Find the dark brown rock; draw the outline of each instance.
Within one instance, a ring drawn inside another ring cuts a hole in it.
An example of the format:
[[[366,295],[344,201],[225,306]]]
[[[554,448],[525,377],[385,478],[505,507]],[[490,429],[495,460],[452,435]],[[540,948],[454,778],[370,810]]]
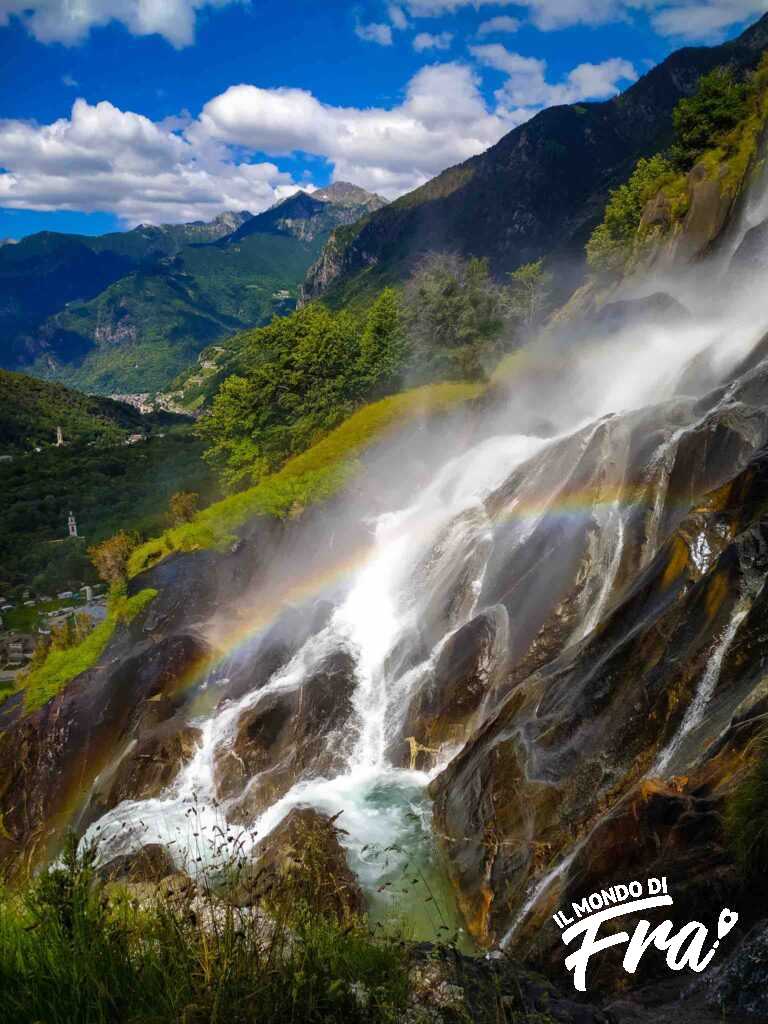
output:
[[[343,738],[330,744],[329,739],[333,734],[342,735],[352,712],[351,698],[355,686],[354,663],[348,654],[340,651],[330,656],[296,689],[278,690],[266,694],[241,715],[232,745],[217,753],[215,761],[216,785],[222,799],[241,795],[235,815],[249,820],[287,792],[298,779],[337,770],[343,766],[345,746]]]
[[[356,878],[350,869],[339,837],[343,834],[336,821],[310,808],[293,810],[255,849],[252,863],[242,868],[238,879],[228,893],[229,900],[239,906],[249,906],[261,902],[290,917],[302,902],[316,913],[332,917],[344,924],[364,915],[366,911],[365,899]]]
[[[166,848],[158,844],[148,844],[133,853],[117,856],[97,869],[99,877],[106,882],[135,883],[158,883],[175,874],[176,870],[174,863]]]

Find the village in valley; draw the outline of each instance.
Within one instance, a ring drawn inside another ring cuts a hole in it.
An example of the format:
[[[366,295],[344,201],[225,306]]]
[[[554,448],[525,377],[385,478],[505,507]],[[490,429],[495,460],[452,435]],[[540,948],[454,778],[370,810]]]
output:
[[[83,633],[88,631],[106,616],[106,587],[102,584],[84,584],[76,590],[66,590],[53,595],[35,595],[28,589],[23,591],[22,600],[16,603],[0,593],[0,691],[15,687],[17,675],[28,666],[39,644],[48,644],[57,631],[70,630],[77,623],[78,630]],[[67,517],[65,530],[62,540],[80,539],[75,513],[70,511]]]

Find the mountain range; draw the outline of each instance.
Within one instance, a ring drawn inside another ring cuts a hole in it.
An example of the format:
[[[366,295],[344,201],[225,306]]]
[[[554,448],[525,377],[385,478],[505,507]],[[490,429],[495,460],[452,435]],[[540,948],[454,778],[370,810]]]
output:
[[[178,225],[140,225],[132,230],[93,237],[44,232],[0,248],[0,366],[58,380],[93,393],[152,392],[166,386],[207,345],[225,335],[269,321],[275,313],[293,309],[300,281],[333,229],[383,206],[384,200],[344,182],[311,193],[299,192],[256,217],[246,211],[222,214],[213,221]]]
[[[768,14],[734,40],[719,46],[677,50],[623,93],[605,102],[580,103],[550,107],[506,135],[489,150],[445,171],[421,187],[348,226],[337,227],[302,288],[303,302],[320,298],[335,306],[361,299],[403,279],[421,256],[430,251],[448,251],[487,258],[497,278],[526,263],[545,256],[555,271],[563,296],[575,287],[584,268],[584,244],[601,218],[610,190],[626,180],[638,158],[664,150],[672,140],[672,111],[680,99],[693,93],[700,75],[724,64],[741,73],[755,67],[768,41]]]

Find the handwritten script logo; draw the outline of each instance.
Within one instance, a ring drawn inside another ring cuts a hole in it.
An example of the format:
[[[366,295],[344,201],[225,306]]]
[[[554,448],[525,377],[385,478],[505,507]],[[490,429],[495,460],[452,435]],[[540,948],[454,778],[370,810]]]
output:
[[[738,914],[726,908],[720,913],[717,926],[717,939],[711,944],[707,926],[694,920],[676,930],[672,920],[665,920],[654,928],[647,919],[639,919],[631,939],[628,931],[619,931],[598,938],[603,923],[636,913],[673,905],[673,898],[669,894],[666,878],[649,878],[645,884],[635,881],[600,890],[571,905],[572,916],[561,910],[552,916],[561,931],[562,942],[567,946],[581,936],[581,945],[566,957],[565,967],[572,972],[575,990],[586,992],[586,974],[589,961],[592,956],[614,946],[627,944],[622,968],[630,974],[634,974],[644,953],[653,946],[667,954],[666,961],[671,970],[678,971],[687,966],[698,973],[707,967],[715,955],[722,939],[729,933],[738,921]]]

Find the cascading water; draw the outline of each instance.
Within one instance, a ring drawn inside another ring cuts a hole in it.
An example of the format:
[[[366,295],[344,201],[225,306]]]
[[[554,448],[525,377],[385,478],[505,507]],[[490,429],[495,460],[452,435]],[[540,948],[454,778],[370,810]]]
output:
[[[605,424],[605,416],[644,409],[674,398],[676,384],[688,364],[701,353],[715,351],[721,366],[733,366],[759,339],[765,314],[739,310],[737,315],[724,312],[719,320],[686,321],[671,328],[628,329],[610,345],[602,344],[576,362],[552,400],[556,437],[508,433],[486,438],[440,465],[410,505],[386,511],[370,524],[373,542],[365,560],[348,576],[329,619],[262,687],[220,704],[214,712],[193,723],[201,729],[200,747],[165,794],[155,799],[123,802],[89,827],[85,841],[98,837],[103,860],[152,842],[162,843],[192,870],[209,868],[211,846],[197,842],[204,829],[224,836],[235,799],[222,800],[217,792],[216,758],[223,751],[232,751],[240,717],[276,694],[303,690],[316,668],[336,652],[347,652],[355,667],[352,714],[343,728],[326,733],[324,743],[338,752],[339,770],[304,774],[237,836],[238,849],[245,855],[295,807],[308,805],[341,818],[350,864],[371,894],[398,876],[406,860],[431,863],[430,808],[425,786],[457,749],[446,743],[429,772],[395,766],[390,752],[403,739],[409,705],[433,676],[438,658],[452,635],[479,612],[493,553],[506,558],[533,542],[550,521],[559,525],[592,524],[586,559],[589,566],[575,628],[564,643],[582,641],[597,627],[616,596],[631,508],[637,497],[623,465],[617,470],[611,433],[595,479],[609,482],[571,508],[563,480],[573,469],[564,462],[560,480],[547,477],[549,452],[572,451],[575,465]],[[656,480],[639,564],[646,567],[665,540],[662,529],[670,475],[680,440],[702,415],[691,415],[686,427],[674,421],[647,457],[642,478],[644,494]],[[715,687],[720,666],[747,610],[738,608],[715,650],[676,739],[657,761],[656,771],[664,773],[672,767],[683,742],[699,725]],[[503,510],[515,522],[503,535],[504,550],[496,549],[502,533],[486,498],[515,474],[520,483]],[[533,887],[508,932],[508,939],[539,897],[569,867],[577,850],[572,850]],[[203,684],[216,693],[229,671],[224,665]],[[488,693],[480,705],[476,725],[494,709]],[[629,456],[631,427],[623,442]],[[258,784],[258,774],[245,787]]]
[[[717,686],[723,662],[734,641],[741,624],[748,614],[751,604],[747,597],[741,597],[737,603],[729,623],[718,640],[711,654],[693,699],[687,709],[679,729],[671,741],[658,757],[650,774],[661,776],[669,775],[684,769],[686,741],[702,723]]]

